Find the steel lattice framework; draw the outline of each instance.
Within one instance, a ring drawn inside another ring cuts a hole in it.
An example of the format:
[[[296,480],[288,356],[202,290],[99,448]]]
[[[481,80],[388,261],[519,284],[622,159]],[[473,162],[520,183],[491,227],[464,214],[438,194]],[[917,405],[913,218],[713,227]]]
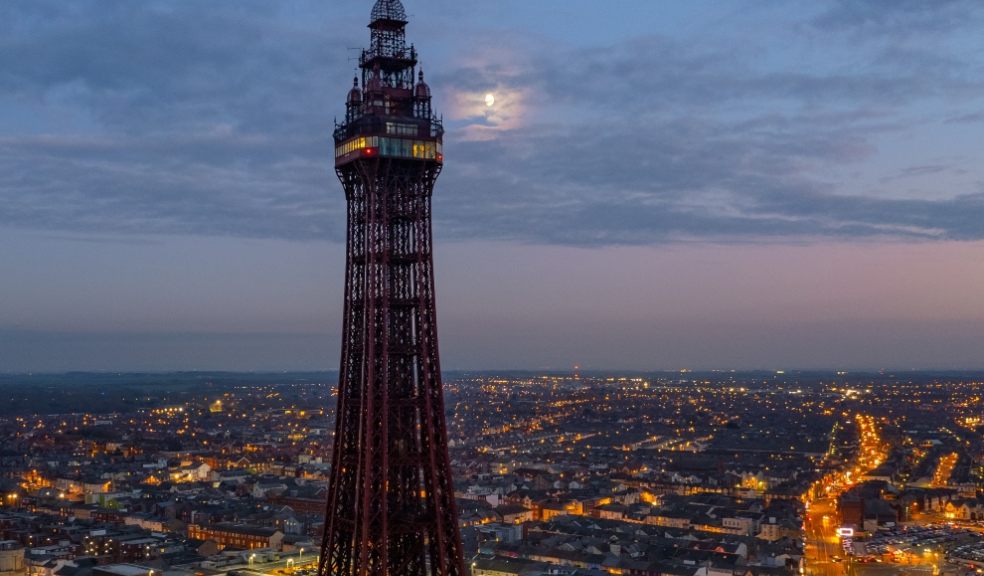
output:
[[[431,223],[431,196],[443,163],[441,122],[432,114],[430,90],[416,70],[416,52],[405,43],[406,14],[399,0],[378,0],[372,12],[372,43],[359,60],[362,72],[348,96],[345,121],[335,128],[336,171],[344,189],[348,206],[347,255],[342,350],[334,447],[319,575],[465,576],[448,451],[436,326]]]

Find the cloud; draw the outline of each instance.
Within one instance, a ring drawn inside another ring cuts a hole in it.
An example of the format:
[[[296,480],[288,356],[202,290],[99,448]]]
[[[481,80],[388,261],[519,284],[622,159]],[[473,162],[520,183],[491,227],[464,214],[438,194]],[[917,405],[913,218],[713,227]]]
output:
[[[608,46],[578,47],[521,34],[473,35],[469,47],[431,56],[427,78],[448,110],[447,165],[435,202],[437,224],[444,237],[584,245],[817,238],[978,239],[984,237],[984,176],[968,149],[942,158],[928,145],[924,157],[884,164],[880,150],[933,129],[968,130],[984,83],[980,68],[959,50],[937,51],[940,30],[962,30],[972,3],[945,0],[933,14],[917,2],[837,2],[808,15],[789,15],[792,31],[807,26],[814,37],[751,38],[740,46],[708,36],[628,38]],[[14,0],[0,7],[0,126],[13,125],[20,111],[41,109],[48,114],[35,131],[0,133],[0,224],[59,232],[172,234],[341,240],[344,231],[342,196],[331,170],[330,136],[350,75],[346,47],[365,44],[364,30],[325,10],[291,20],[269,2],[88,1]],[[912,41],[876,44],[849,32],[860,26],[886,33],[906,27]],[[84,129],[58,130],[58,113],[85,119]],[[814,40],[845,31],[852,38],[817,51]],[[487,92],[497,93],[497,107],[484,110],[481,98]],[[892,191],[905,187],[917,189],[904,197]]]
[[[315,139],[263,138],[232,135],[196,138],[183,137],[116,137],[108,139],[59,139],[47,137],[0,140],[0,165],[3,203],[0,207],[0,220],[8,225],[54,231],[77,231],[95,233],[182,234],[304,239],[343,238],[344,224],[340,201],[332,201],[331,195],[338,192],[329,185],[331,176],[323,162],[316,159],[326,146]]]
[[[929,2],[918,0],[835,0],[828,3],[811,24],[820,29],[872,33],[920,33],[947,34],[955,29],[973,25],[984,13],[980,4],[974,0],[936,0]]]
[[[100,129],[82,134],[47,133],[0,137],[0,223],[50,230],[223,235],[304,238],[340,238],[340,202],[331,202],[333,176],[328,162],[333,119],[323,102],[324,94],[337,91],[330,78],[344,75],[346,38],[326,36],[280,23],[269,2],[78,2],[67,7],[55,2],[11,2],[0,8],[4,39],[0,41],[0,91],[15,102],[41,102],[50,108],[66,104],[79,114],[94,117]]]

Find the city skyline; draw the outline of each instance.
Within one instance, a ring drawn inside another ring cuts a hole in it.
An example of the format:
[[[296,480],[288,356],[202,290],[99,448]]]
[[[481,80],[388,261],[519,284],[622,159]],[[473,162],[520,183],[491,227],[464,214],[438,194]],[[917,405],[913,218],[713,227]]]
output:
[[[464,4],[441,1],[407,5],[439,110],[445,110],[447,169],[435,195],[437,286],[445,368],[794,368],[983,368],[984,288],[984,175],[978,143],[984,127],[982,41],[973,34],[984,13],[973,2],[947,1],[928,9],[916,2],[753,4],[627,2],[614,12],[586,2]],[[343,265],[344,197],[330,169],[332,121],[352,74],[341,53],[363,42],[360,23],[371,2],[338,3],[96,3],[12,2],[3,4],[0,91],[0,267],[6,271],[0,313],[0,371],[232,369],[326,369],[337,366]]]

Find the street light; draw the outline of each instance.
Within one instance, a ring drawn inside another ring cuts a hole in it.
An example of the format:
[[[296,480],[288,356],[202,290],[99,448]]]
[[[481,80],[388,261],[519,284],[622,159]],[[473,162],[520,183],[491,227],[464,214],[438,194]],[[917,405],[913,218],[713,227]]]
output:
[[[302,546],[299,550],[299,560],[301,560],[305,549]]]
[[[255,553],[254,553],[249,556],[249,565],[252,566],[256,555]]]

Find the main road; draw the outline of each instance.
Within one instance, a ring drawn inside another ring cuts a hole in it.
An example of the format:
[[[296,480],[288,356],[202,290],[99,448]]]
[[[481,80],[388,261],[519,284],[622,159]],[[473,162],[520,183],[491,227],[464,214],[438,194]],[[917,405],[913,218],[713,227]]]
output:
[[[838,512],[836,508],[836,500],[831,498],[812,500],[804,520],[806,568],[806,573],[812,576],[846,576],[845,565],[842,558],[843,553],[840,547],[840,541],[836,533],[836,528],[840,526]]]
[[[849,568],[846,564],[851,558],[842,551],[837,529],[842,526],[837,504],[837,497],[863,478],[868,472],[881,464],[887,455],[888,446],[883,442],[876,419],[870,415],[856,413],[855,420],[858,432],[858,449],[854,462],[838,472],[828,474],[816,482],[802,498],[808,507],[804,521],[804,546],[806,572],[812,576],[848,576]]]

